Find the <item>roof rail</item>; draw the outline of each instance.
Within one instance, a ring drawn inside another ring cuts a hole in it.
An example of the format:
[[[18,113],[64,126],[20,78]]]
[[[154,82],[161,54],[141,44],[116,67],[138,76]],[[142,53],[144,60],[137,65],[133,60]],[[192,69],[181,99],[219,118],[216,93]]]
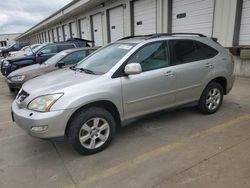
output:
[[[179,35],[193,35],[201,37],[207,37],[205,35],[198,33],[155,33],[157,34],[152,34],[150,38],[156,38],[164,36],[168,36]]]
[[[193,35],[201,37],[206,37],[205,35],[198,33],[157,33],[155,34],[141,35],[133,36],[129,36],[119,39],[120,40],[128,39],[133,38],[141,38],[139,37],[149,39],[163,37],[161,36],[166,36],[181,35]]]

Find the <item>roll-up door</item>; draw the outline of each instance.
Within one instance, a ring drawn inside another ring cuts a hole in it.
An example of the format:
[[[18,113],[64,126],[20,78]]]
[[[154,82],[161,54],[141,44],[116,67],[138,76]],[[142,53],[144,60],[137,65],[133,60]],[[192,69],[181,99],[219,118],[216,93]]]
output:
[[[70,24],[71,38],[76,38],[77,36],[77,29],[76,22],[73,22],[71,23]]]
[[[124,37],[124,11],[122,6],[120,6],[109,10],[109,27],[110,41],[113,42],[123,37]]]
[[[151,34],[156,33],[156,19],[157,21],[156,12],[157,12],[156,9],[157,8],[156,4],[156,0],[138,0],[133,2],[134,11],[133,9],[134,19],[134,34],[137,35]]]
[[[54,41],[56,42],[60,41],[58,39],[57,29],[55,28],[53,29]]]
[[[243,0],[242,12],[241,19],[240,32],[239,41],[239,45],[250,45],[250,0]]]
[[[172,15],[172,33],[181,32],[201,33],[207,36],[211,36],[212,34],[214,7],[214,0],[173,0]]]
[[[62,28],[60,27],[57,28],[58,36],[58,41],[63,41],[63,35]]]
[[[53,35],[52,30],[47,31],[49,32],[50,40],[50,42],[53,42]]]
[[[63,28],[64,40],[66,40],[70,38],[70,32],[68,24],[64,24],[66,25],[63,25]]]
[[[90,28],[88,22],[86,18],[79,20],[80,28],[80,35],[82,39],[90,39],[90,35],[89,34]]]
[[[102,23],[102,14],[100,13],[97,14],[92,16],[92,27],[93,39],[95,42],[95,46],[102,46],[103,44],[103,38]]]

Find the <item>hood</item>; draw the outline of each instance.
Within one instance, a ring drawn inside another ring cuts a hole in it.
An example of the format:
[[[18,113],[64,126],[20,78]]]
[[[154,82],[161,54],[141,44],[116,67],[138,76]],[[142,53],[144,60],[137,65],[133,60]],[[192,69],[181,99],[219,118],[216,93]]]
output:
[[[33,65],[27,66],[23,68],[21,68],[15,71],[12,72],[7,76],[10,77],[18,75],[30,75],[35,73],[38,72],[43,71],[41,70],[47,67],[43,64],[35,64]]]
[[[23,85],[23,89],[27,92],[29,93],[34,91],[36,93],[43,94],[47,94],[55,92],[62,91],[67,88],[81,84],[84,82],[88,82],[92,80],[96,79],[100,77],[100,75],[95,75],[89,74],[82,72],[75,71],[68,68],[67,69],[63,69],[55,71],[52,72],[35,78],[28,81]]]
[[[33,55],[29,56],[28,56],[24,54],[20,54],[20,56],[18,53],[18,55],[11,57],[7,57],[5,60],[12,62],[24,60],[31,59],[35,58],[34,57]]]

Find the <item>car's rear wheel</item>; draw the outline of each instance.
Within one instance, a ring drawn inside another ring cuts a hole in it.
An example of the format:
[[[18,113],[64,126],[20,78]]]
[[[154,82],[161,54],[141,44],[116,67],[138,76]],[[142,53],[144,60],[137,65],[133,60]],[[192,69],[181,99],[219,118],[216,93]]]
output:
[[[90,155],[101,151],[105,149],[110,143],[115,132],[115,128],[116,126],[115,121],[113,117],[107,110],[101,108],[94,107],[86,109],[83,109],[77,112],[70,121],[68,129],[67,134],[69,141],[75,150],[81,154]]]
[[[223,100],[223,90],[222,85],[216,82],[212,82],[210,83],[209,83],[203,92],[200,98],[198,107],[200,112],[206,114],[211,114],[217,112],[221,105]]]

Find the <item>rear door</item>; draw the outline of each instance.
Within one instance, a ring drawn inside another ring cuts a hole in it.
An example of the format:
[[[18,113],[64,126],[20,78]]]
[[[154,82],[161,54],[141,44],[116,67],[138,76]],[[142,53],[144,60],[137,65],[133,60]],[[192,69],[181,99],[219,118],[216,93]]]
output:
[[[124,112],[125,118],[130,118],[147,113],[155,111],[168,107],[174,106],[175,98],[175,91],[176,87],[175,80],[175,75],[173,69],[170,65],[168,54],[165,41],[159,41],[157,42],[151,43],[144,46],[139,50],[129,59],[127,63],[140,63],[142,67],[142,73],[134,75],[125,76],[121,78],[122,82],[122,89],[124,108]]]
[[[172,56],[171,60],[174,65],[173,68],[175,69],[176,77],[176,83],[178,91],[176,95],[176,105],[180,104],[194,101],[200,98],[201,93],[203,88],[203,84],[208,78],[212,77],[213,71],[213,65],[214,63],[213,58],[218,52],[205,44],[194,40],[184,40],[170,40],[169,42],[170,48],[170,52]]]

